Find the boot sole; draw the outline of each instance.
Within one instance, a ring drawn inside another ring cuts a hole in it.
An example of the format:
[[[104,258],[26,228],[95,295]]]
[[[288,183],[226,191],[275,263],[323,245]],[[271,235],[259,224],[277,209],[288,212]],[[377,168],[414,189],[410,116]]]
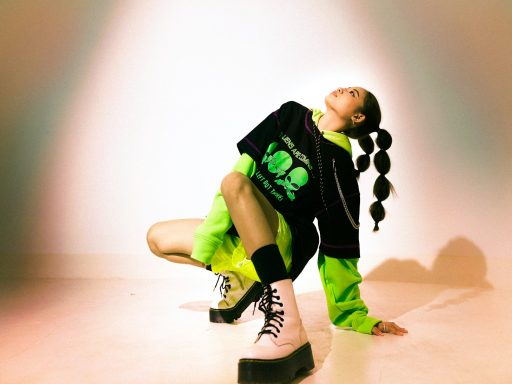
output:
[[[240,299],[236,305],[231,308],[222,309],[218,309],[210,308],[209,313],[210,322],[217,323],[231,323],[235,320],[241,317],[242,314],[249,305],[254,302],[258,300],[261,296],[263,292],[263,288],[260,282],[255,282],[247,291],[244,296]]]
[[[278,383],[287,382],[296,377],[298,373],[308,371],[314,368],[314,361],[311,346],[308,342],[291,354],[283,358],[270,360],[256,359],[240,359],[238,365],[238,383],[243,384],[268,383]]]

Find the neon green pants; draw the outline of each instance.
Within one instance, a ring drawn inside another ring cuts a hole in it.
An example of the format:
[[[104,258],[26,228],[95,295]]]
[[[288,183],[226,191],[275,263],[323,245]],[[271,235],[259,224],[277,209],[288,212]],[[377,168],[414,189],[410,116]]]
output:
[[[260,281],[256,271],[252,262],[248,256],[239,237],[226,234],[222,244],[214,255],[211,261],[211,265],[212,271],[217,273],[223,271],[232,271],[240,273],[255,281]],[[277,211],[279,222],[278,231],[276,237],[276,242],[288,272],[291,268],[292,254],[292,236],[291,231],[283,216]]]

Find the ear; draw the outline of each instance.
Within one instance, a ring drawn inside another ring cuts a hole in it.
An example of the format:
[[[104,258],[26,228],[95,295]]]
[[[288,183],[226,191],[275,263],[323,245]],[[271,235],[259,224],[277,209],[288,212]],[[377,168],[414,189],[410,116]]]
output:
[[[352,116],[352,120],[354,125],[358,125],[362,123],[365,119],[367,117],[363,114],[359,112],[357,112]]]

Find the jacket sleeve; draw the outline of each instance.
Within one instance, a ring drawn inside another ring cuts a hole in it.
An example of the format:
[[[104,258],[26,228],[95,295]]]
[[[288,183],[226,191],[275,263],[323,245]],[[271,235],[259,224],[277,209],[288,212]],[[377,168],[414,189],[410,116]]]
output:
[[[222,244],[225,233],[231,228],[232,222],[224,199],[219,189],[214,197],[210,211],[203,223],[199,225],[194,234],[194,244],[191,258],[199,261],[205,264],[209,264],[218,247]],[[253,159],[248,154],[243,153],[233,168],[233,170],[250,177],[255,171],[256,165]]]
[[[329,318],[334,325],[341,327],[349,327],[358,332],[368,334],[372,334],[372,328],[382,320],[368,316],[368,309],[360,296],[359,284],[363,280],[357,269],[357,263],[359,259],[342,259],[332,258],[325,255],[320,250],[318,258],[318,267],[327,302]]]

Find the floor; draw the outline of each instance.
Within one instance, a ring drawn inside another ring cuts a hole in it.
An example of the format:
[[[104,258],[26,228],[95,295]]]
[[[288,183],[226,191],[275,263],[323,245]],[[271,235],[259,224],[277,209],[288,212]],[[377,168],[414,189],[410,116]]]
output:
[[[208,320],[208,308],[215,277],[200,271],[187,276],[190,280],[200,278],[201,284],[165,279],[139,280],[41,280],[4,282],[0,303],[0,383],[53,383],[191,383],[228,384],[237,382],[237,360],[241,353],[254,339],[262,324],[261,314],[247,310],[236,325],[210,324]],[[456,287],[438,284],[365,280],[361,287],[363,296],[374,315],[395,321],[409,330],[409,335],[402,337],[392,336],[376,337],[331,327],[327,317],[323,292],[316,285],[296,283],[297,299],[313,350],[316,367],[309,375],[296,378],[295,383],[430,383],[512,383],[512,331],[512,302],[509,298],[511,292],[490,287]]]

